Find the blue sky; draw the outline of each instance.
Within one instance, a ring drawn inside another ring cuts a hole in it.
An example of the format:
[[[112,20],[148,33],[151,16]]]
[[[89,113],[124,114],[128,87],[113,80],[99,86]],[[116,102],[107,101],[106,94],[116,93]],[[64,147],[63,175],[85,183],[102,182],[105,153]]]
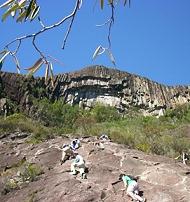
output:
[[[131,0],[131,8],[123,7],[121,2],[116,8],[115,13],[115,23],[112,29],[112,52],[116,61],[116,68],[120,70],[146,77],[157,82],[168,85],[190,85],[190,25],[189,21],[190,17],[190,0]],[[49,31],[39,36],[36,42],[43,52],[54,57],[61,61],[64,65],[54,63],[54,73],[63,73],[78,70],[87,66],[97,64],[109,67],[114,67],[108,58],[106,54],[101,55],[92,61],[92,56],[95,50],[99,45],[108,46],[107,37],[108,26],[98,27],[95,25],[104,23],[109,17],[111,13],[107,7],[102,11],[98,3],[94,8],[94,0],[83,0],[83,5],[74,22],[72,30],[67,42],[65,50],[62,50],[61,47],[68,23],[65,24],[58,28]],[[52,1],[50,0],[38,0],[41,7],[41,18],[46,26],[58,21],[65,15],[69,14],[74,5],[74,0],[57,0]],[[4,23],[0,22],[0,49],[3,49],[4,45],[16,37],[35,32],[41,28],[37,21],[29,22],[24,24],[16,23],[10,16]],[[23,42],[18,54],[18,57],[20,61],[21,67],[26,68],[31,66],[39,57],[31,44],[30,39]],[[4,65],[3,70],[7,71],[16,72],[16,68],[11,58],[7,58]],[[41,76],[45,73],[43,68],[36,74]],[[1,8],[0,15],[5,11]],[[27,73],[23,69],[21,73]],[[1,4],[5,0],[0,0]]]

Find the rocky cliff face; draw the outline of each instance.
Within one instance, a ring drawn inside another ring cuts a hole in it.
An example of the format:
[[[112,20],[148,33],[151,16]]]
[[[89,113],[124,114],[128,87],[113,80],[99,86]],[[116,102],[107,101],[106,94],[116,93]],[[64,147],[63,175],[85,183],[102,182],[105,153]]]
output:
[[[166,86],[150,80],[146,78],[120,71],[115,69],[111,69],[101,66],[91,66],[93,67],[88,67],[76,72],[63,74],[58,75],[54,77],[54,87],[52,87],[50,79],[47,85],[45,83],[44,78],[27,78],[21,75],[10,73],[1,73],[1,77],[0,81],[7,96],[25,108],[31,108],[30,98],[32,96],[38,98],[46,97],[53,100],[60,99],[72,105],[79,104],[79,106],[87,109],[93,107],[96,103],[100,103],[116,107],[120,112],[126,111],[131,107],[136,107],[145,115],[162,115],[167,108],[175,108],[175,106],[190,102],[190,86]]]

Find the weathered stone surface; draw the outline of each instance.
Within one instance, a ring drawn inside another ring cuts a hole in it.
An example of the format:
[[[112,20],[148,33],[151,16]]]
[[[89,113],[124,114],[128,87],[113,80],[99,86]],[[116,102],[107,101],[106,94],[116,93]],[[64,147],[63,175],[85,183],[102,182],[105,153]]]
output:
[[[190,86],[166,86],[150,80],[146,78],[120,71],[115,69],[111,69],[101,66],[91,66],[93,67],[88,67],[76,72],[61,74],[54,77],[55,86],[53,88],[50,81],[46,86],[45,83],[44,78],[27,78],[21,75],[10,73],[1,73],[1,81],[3,82],[4,90],[9,98],[15,101],[28,110],[30,110],[31,105],[30,100],[31,95],[37,98],[46,97],[50,99],[59,99],[64,100],[65,103],[74,104],[79,104],[79,106],[87,109],[93,107],[97,102],[116,107],[120,111],[126,111],[131,107],[138,107],[144,115],[155,115],[159,116],[164,114],[165,109],[174,108],[178,105],[190,102]]]
[[[13,166],[17,162],[24,157],[29,162],[35,163],[41,166],[45,173],[40,176],[37,181],[31,182],[19,189],[11,191],[5,195],[0,194],[0,202],[34,201],[45,202],[43,201],[54,202],[86,202],[93,201],[98,202],[102,201],[109,202],[119,202],[130,201],[127,195],[120,190],[124,188],[122,182],[112,184],[118,180],[119,173],[123,172],[127,174],[136,175],[140,177],[139,181],[140,188],[148,202],[189,202],[190,198],[190,167],[174,160],[166,157],[154,155],[147,155],[142,152],[128,149],[123,145],[119,145],[112,142],[104,143],[105,150],[100,150],[93,144],[94,138],[85,138],[78,151],[85,158],[89,172],[86,180],[81,180],[79,176],[73,176],[69,174],[70,168],[71,160],[66,161],[63,165],[60,165],[61,151],[49,146],[56,145],[60,146],[71,141],[67,138],[63,138],[59,137],[36,145],[29,145],[25,143],[17,144],[18,139],[7,142],[7,137],[1,139],[0,156],[0,193],[3,191],[6,174],[10,176],[10,171],[5,173],[5,168],[9,163],[9,167]]]

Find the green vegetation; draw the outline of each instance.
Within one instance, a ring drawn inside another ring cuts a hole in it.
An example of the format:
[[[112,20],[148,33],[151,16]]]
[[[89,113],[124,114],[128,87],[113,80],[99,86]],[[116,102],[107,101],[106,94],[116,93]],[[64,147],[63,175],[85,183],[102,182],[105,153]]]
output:
[[[41,167],[36,164],[28,163],[24,166],[24,170],[21,172],[20,176],[22,177],[22,181],[24,182],[28,181],[32,182],[30,181],[35,181],[39,175],[43,174],[44,173]]]
[[[77,105],[72,107],[72,106],[64,104],[60,101],[56,101],[53,103],[46,99],[44,99],[37,102],[36,100],[35,104],[38,109],[38,118],[41,122],[50,127],[54,127],[54,126],[58,127],[62,127],[70,129],[73,129],[73,126],[76,120],[80,115],[80,111]]]
[[[39,143],[39,142],[50,138],[53,137],[54,133],[53,134],[53,129],[49,128],[46,127],[36,121],[35,121],[23,114],[20,114],[16,113],[14,114],[9,116],[5,119],[2,117],[0,117],[0,134],[7,135],[11,132],[26,132],[31,134],[31,136],[30,140],[27,140],[31,143]]]
[[[92,109],[90,110],[83,110],[76,106],[71,106],[59,101],[52,103],[46,99],[35,103],[36,111],[34,119],[39,121],[35,121],[21,114],[15,114],[10,116],[5,120],[1,119],[0,124],[0,134],[5,132],[19,130],[28,132],[32,134],[29,143],[37,143],[55,136],[56,135],[61,135],[66,133],[70,133],[80,135],[80,136],[85,135],[98,136],[103,133],[109,135],[112,140],[119,143],[125,144],[130,148],[134,148],[145,152],[173,157],[178,156],[181,152],[190,148],[190,137],[186,131],[189,131],[190,125],[190,105],[185,105],[177,107],[175,110],[168,110],[165,115],[159,118],[153,117],[145,117],[139,114],[137,109],[133,111],[129,109],[129,114],[126,114],[124,117],[119,114],[115,108],[97,105]]]
[[[28,199],[24,202],[33,202],[37,201],[35,195],[36,197],[36,195],[38,192],[38,190],[36,190],[34,191],[28,195]]]
[[[19,162],[15,165],[14,165],[6,171],[3,173],[0,174],[6,178],[4,186],[4,189],[2,194],[6,194],[11,191],[16,189],[20,189],[22,186],[24,184],[37,180],[40,175],[44,173],[42,168],[39,165],[26,162],[26,161]]]
[[[172,110],[168,110],[165,115],[166,118],[170,118],[174,120],[178,120],[178,121],[180,120],[184,122],[190,122],[190,104],[183,104],[185,105],[181,105],[176,108],[177,109]]]

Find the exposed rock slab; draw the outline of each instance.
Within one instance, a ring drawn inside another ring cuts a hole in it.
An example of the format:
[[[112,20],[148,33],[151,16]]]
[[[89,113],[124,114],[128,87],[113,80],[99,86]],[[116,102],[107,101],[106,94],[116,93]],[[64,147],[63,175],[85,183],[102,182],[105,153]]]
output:
[[[105,149],[102,150],[93,145],[93,137],[90,141],[86,138],[78,152],[84,156],[89,172],[86,180],[81,180],[79,176],[73,176],[69,174],[71,160],[66,161],[66,163],[60,166],[61,151],[54,148],[50,148],[51,145],[56,145],[60,146],[71,141],[69,139],[60,137],[35,145],[29,145],[25,143],[16,144],[17,139],[12,142],[7,143],[4,139],[1,140],[0,159],[0,168],[1,172],[0,181],[0,191],[2,191],[5,178],[2,172],[8,163],[11,168],[11,163],[14,164],[25,156],[27,161],[35,163],[39,165],[43,168],[44,172],[37,181],[31,182],[19,189],[11,191],[5,195],[1,194],[0,199],[1,202],[6,202],[27,201],[31,200],[35,201],[60,202],[85,202],[94,201],[98,202],[102,201],[109,202],[119,202],[130,201],[127,195],[120,190],[123,188],[123,183],[119,182],[114,184],[118,179],[119,174],[124,171],[126,174],[137,175],[140,177],[139,182],[140,187],[143,192],[143,196],[147,198],[147,201],[154,202],[160,201],[165,202],[189,202],[190,198],[190,168],[187,166],[166,157],[145,154],[139,151],[127,149],[124,145],[120,145],[110,142],[104,144]],[[18,151],[19,155],[15,155]]]

